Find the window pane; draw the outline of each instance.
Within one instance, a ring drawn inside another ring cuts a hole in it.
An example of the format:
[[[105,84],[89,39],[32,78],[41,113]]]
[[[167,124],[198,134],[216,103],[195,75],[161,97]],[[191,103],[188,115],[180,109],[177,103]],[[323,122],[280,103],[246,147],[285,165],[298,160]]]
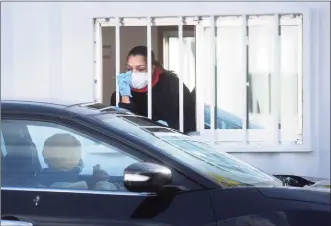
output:
[[[271,105],[271,81],[273,54],[272,56],[273,48],[273,35],[274,33],[272,24],[273,16],[260,16],[258,17],[249,17],[248,24],[249,25],[248,32],[249,39],[248,54],[248,65],[249,71],[248,80],[249,84],[248,93],[249,127],[255,127],[255,125],[265,128],[272,128]],[[249,24],[254,21],[253,25]]]
[[[183,55],[182,59],[179,59],[179,41],[178,37],[169,37],[168,41],[169,47],[169,62],[169,70],[176,71],[174,72],[179,73],[180,67],[182,67],[183,72],[182,76],[184,84],[185,84],[191,92],[194,89],[195,85],[195,38],[193,37],[183,37],[184,46],[183,47]]]
[[[281,76],[281,127],[283,131],[282,136],[283,139],[293,137],[292,140],[296,139],[296,135],[302,134],[302,128],[299,128],[301,124],[299,120],[301,120],[298,114],[299,111],[302,112],[302,102],[300,103],[302,92],[302,88],[301,84],[302,80],[302,75],[299,71],[299,67],[301,67],[302,56],[299,52],[299,48],[301,44],[301,37],[298,36],[301,34],[299,25],[285,25],[281,27],[280,45],[281,63],[281,71],[280,69]],[[285,16],[280,19],[286,18]],[[286,137],[288,134],[290,137]]]
[[[242,93],[243,76],[242,65],[242,59],[244,51],[242,44],[242,30],[241,26],[232,25],[234,26],[217,26],[217,37],[216,42],[217,56],[216,60],[217,64],[217,116],[217,129],[242,129],[242,109],[244,104],[241,93]],[[237,23],[238,17],[233,17],[232,20]],[[231,21],[231,17],[227,17],[227,21]]]
[[[2,186],[35,187],[69,188],[80,189],[107,190],[125,190],[123,184],[123,180],[122,176],[125,168],[131,164],[140,160],[118,149],[86,136],[78,132],[65,127],[50,123],[25,121],[13,121],[2,121],[2,131],[7,152],[7,156],[3,159],[2,170]]]
[[[237,16],[221,16],[216,18],[216,65],[211,65],[211,57],[215,50],[211,45],[211,28],[207,26],[198,26],[196,30],[196,43],[199,48],[199,59],[198,66],[202,65],[203,71],[201,78],[204,84],[203,90],[204,102],[205,129],[210,129],[210,121],[211,112],[215,111],[217,129],[242,129],[242,119],[244,103],[242,93],[242,88],[245,78],[243,54],[247,54],[247,71],[246,75],[247,85],[247,125],[249,129],[264,129],[249,131],[249,142],[266,142],[273,139],[274,123],[272,104],[272,81],[275,59],[275,15],[248,16],[248,37],[247,50],[243,44],[243,37],[242,18]],[[302,133],[302,55],[302,38],[300,21],[303,17],[296,15],[281,15],[281,32],[278,49],[280,62],[278,66],[280,70],[279,80],[281,85],[278,93],[281,104],[280,108],[281,142],[301,139]],[[211,72],[214,66],[216,70],[216,93],[212,94],[211,90],[213,76]],[[178,38],[171,41],[173,48],[173,57],[178,51],[178,43],[174,44]],[[178,56],[170,59],[179,69]],[[214,95],[216,99],[216,106],[210,106]],[[228,131],[235,135],[240,131]],[[241,135],[234,139],[238,141],[242,139]],[[263,132],[263,136],[258,135]]]
[[[201,43],[197,43],[197,45],[202,45],[203,47],[203,57],[199,56],[203,61],[204,62],[198,62],[199,64],[203,64],[203,78],[201,78],[203,81],[203,98],[199,97],[204,103],[204,115],[205,119],[204,121],[205,129],[213,129],[215,128],[211,128],[211,112],[215,110],[214,102],[213,104],[212,101],[213,98],[216,94],[212,92],[211,86],[214,86],[213,79],[216,76],[212,72],[213,67],[216,68],[216,66],[212,60],[212,55],[216,54],[215,53],[215,47],[214,47],[210,44],[211,42],[211,31],[212,33],[211,27],[204,27],[203,30],[204,30],[203,34],[200,39]]]

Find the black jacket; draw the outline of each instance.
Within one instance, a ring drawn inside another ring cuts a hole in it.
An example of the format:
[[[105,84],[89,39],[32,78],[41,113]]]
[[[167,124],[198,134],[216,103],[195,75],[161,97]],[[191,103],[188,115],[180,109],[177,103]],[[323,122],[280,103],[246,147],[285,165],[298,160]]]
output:
[[[179,130],[179,80],[177,76],[173,73],[169,71],[165,71],[159,75],[159,81],[152,88],[152,119],[156,121],[158,120],[162,120],[167,122],[170,128],[174,129]],[[197,130],[196,129],[195,98],[190,92],[188,88],[183,84],[183,97],[184,105],[183,109],[184,119],[184,133],[186,133]],[[119,107],[124,108],[139,115],[148,117],[148,95],[145,91],[144,93],[131,91],[132,98],[130,99],[131,103],[127,104],[119,102]],[[111,97],[111,105],[116,106],[116,92],[114,92]]]

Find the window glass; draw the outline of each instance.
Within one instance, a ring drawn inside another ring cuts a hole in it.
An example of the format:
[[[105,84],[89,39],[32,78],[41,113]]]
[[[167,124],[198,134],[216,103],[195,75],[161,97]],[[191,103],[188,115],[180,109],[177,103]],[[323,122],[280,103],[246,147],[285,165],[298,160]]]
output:
[[[273,65],[273,39],[274,35],[272,22],[273,20],[273,16],[250,16],[248,19],[248,81],[249,84],[248,89],[248,96],[249,126],[256,124],[264,128],[268,128],[272,125],[271,112],[271,75],[273,72],[272,63]]]
[[[194,161],[195,167],[204,168],[206,174],[216,180],[219,180],[223,183],[227,183],[231,181],[233,185],[241,185],[239,184],[253,185],[262,183],[272,183],[273,179],[272,177],[249,165],[234,158],[230,155],[216,152],[208,145],[204,143],[183,138],[181,139],[173,139],[169,136],[166,137],[161,135],[160,138],[171,144],[179,148],[182,152],[176,153],[177,158],[184,159],[189,158],[189,155],[200,161]],[[223,179],[218,178],[222,177]]]
[[[169,70],[172,70],[176,72],[176,73],[180,73],[180,65],[182,68],[182,74],[183,82],[191,92],[195,87],[195,37],[183,37],[183,55],[182,59],[179,59],[179,38],[177,37],[169,37],[168,40],[168,45],[169,67],[168,65]]]
[[[243,74],[243,54],[245,54],[245,50],[242,46],[242,27],[240,25],[224,26],[218,26],[216,33],[216,69],[217,77],[216,81],[217,85],[216,94],[217,119],[216,124],[218,129],[242,129],[242,109],[244,104],[242,97],[242,84],[241,80],[244,79]],[[228,21],[233,21],[233,23],[241,22],[242,18],[240,17],[224,17]],[[221,21],[223,17],[219,17]]]
[[[216,150],[211,146],[205,143],[197,141],[190,137],[179,133],[168,130],[168,132],[162,132],[141,126],[139,126],[129,122],[125,117],[117,116],[110,114],[103,114],[95,117],[109,125],[119,129],[125,133],[147,142],[155,147],[155,151],[160,151],[174,158],[182,164],[192,168],[198,172],[214,180],[221,185],[226,187],[239,186],[279,185],[283,185],[280,181],[274,177],[246,163],[241,161],[230,155]]]
[[[206,129],[211,129],[211,116],[215,117],[215,128],[224,130],[214,131],[203,131],[210,134],[214,133],[218,135],[203,138],[207,141],[216,140],[220,142],[242,142],[243,135],[238,129],[242,129],[242,120],[245,119],[248,131],[247,138],[249,142],[268,142],[272,140],[275,126],[275,118],[280,117],[279,125],[282,143],[295,143],[302,142],[303,107],[302,72],[302,55],[304,47],[302,41],[302,15],[296,14],[287,14],[279,15],[279,27],[275,27],[276,17],[271,15],[248,15],[244,18],[240,16],[215,16],[215,47],[212,41],[213,29],[209,18],[205,18],[196,28],[197,66],[199,70],[196,78],[202,88],[197,90],[197,103],[205,102],[204,115],[198,106],[197,122],[201,121],[203,114]],[[274,93],[276,84],[274,79],[279,79],[279,90]],[[273,105],[272,100],[279,101],[280,106]],[[216,49],[216,61],[214,66],[213,57]],[[211,87],[216,83],[215,92]],[[275,77],[277,71],[281,72]],[[216,75],[213,73],[216,68]],[[214,101],[216,106],[212,106]]]
[[[2,169],[2,186],[46,187],[61,188],[83,189],[104,190],[125,190],[123,184],[123,173],[125,168],[131,164],[140,160],[116,148],[73,130],[66,127],[50,123],[25,121],[13,121],[2,121],[2,128],[4,143],[6,148],[7,154],[3,160]]]
[[[285,16],[285,15],[281,17],[281,21],[286,20],[291,22],[281,26],[280,31],[280,77],[280,87],[281,85],[280,98],[281,105],[280,112],[280,116],[282,132],[281,137],[288,137],[301,138],[300,134],[302,134],[302,96],[303,92],[302,87],[302,40],[301,29],[297,21],[303,19],[299,16],[293,17]],[[296,137],[298,133],[299,137]]]

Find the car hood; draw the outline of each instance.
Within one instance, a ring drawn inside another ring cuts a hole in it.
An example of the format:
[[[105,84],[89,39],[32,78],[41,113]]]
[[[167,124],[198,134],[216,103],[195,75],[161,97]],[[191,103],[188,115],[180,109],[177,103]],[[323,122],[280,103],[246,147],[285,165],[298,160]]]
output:
[[[262,194],[263,195],[269,198],[279,199],[292,200],[307,202],[315,203],[324,204],[330,205],[330,201],[331,197],[330,188],[320,187],[307,186],[305,187],[298,187],[284,186],[282,187],[259,187],[257,188]]]

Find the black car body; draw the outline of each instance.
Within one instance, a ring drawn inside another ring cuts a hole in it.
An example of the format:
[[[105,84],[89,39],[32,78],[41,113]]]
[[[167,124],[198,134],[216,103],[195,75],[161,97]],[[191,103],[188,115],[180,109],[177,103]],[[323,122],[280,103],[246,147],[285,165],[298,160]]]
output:
[[[324,190],[284,186],[282,181],[259,170],[227,154],[218,152],[207,145],[157,123],[123,110],[98,104],[57,104],[23,101],[1,101],[1,129],[2,177],[1,204],[2,224],[50,226],[75,225],[85,226],[90,225],[172,225],[193,226],[197,225],[220,226],[241,225],[306,226],[324,226],[331,225],[330,210],[330,190]],[[75,169],[79,169],[74,176],[79,179],[79,183],[62,177],[66,172],[45,174],[46,161],[44,140],[55,131],[66,132],[82,137],[81,144],[85,149],[82,158]],[[56,187],[49,186],[41,180],[50,181],[54,176]],[[94,170],[101,167],[102,176]],[[99,183],[103,186],[94,188]]]

